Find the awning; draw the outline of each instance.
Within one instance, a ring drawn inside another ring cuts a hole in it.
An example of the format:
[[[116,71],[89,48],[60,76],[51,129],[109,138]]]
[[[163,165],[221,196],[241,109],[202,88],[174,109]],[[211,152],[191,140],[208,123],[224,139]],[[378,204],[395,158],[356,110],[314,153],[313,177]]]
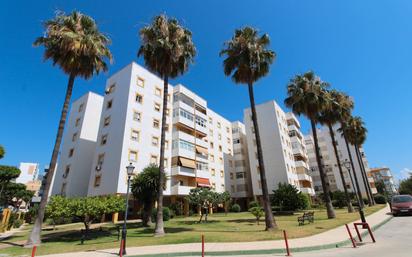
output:
[[[199,153],[206,155],[208,155],[208,149],[200,146],[195,145],[197,146],[195,146],[196,148],[196,152]]]
[[[208,178],[196,178],[197,186],[200,187],[211,187],[210,184],[210,182]]]
[[[181,157],[179,157],[179,159],[181,166],[189,168],[196,169],[196,165],[195,161],[187,158]]]

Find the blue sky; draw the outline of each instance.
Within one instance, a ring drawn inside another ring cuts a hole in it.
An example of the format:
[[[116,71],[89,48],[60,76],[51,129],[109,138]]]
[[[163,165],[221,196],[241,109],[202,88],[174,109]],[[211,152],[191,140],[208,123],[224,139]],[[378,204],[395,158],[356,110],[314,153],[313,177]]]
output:
[[[43,166],[49,162],[66,85],[67,77],[49,62],[42,62],[43,49],[31,47],[34,39],[42,34],[41,22],[53,17],[55,10],[71,11],[78,10],[94,17],[102,31],[108,34],[113,42],[110,47],[115,59],[107,74],[102,74],[88,81],[79,79],[75,83],[73,100],[88,91],[102,93],[106,78],[132,61],[143,62],[135,56],[139,45],[138,30],[150,21],[153,16],[162,13],[175,17],[191,30],[198,52],[195,63],[187,74],[172,82],[184,84],[207,100],[210,107],[230,120],[242,119],[242,109],[249,105],[247,90],[244,86],[235,85],[222,73],[222,59],[217,55],[224,41],[230,38],[235,28],[251,25],[271,35],[271,48],[278,54],[268,76],[257,83],[255,93],[257,103],[274,99],[282,105],[286,94],[286,85],[289,79],[296,74],[312,69],[332,86],[353,96],[356,102],[355,114],[363,117],[370,132],[365,148],[371,166],[389,166],[396,174],[405,175],[412,166],[412,137],[410,133],[412,126],[412,110],[411,106],[412,86],[412,1],[360,1],[356,0],[336,1],[300,1],[296,0],[282,1],[143,1],[90,1],[62,1],[28,1],[24,4],[18,1],[2,1],[0,8],[0,49],[1,53],[0,70],[0,143],[6,147],[7,155],[0,163],[16,165],[21,161],[40,162]],[[308,132],[308,123],[302,117],[303,131]]]

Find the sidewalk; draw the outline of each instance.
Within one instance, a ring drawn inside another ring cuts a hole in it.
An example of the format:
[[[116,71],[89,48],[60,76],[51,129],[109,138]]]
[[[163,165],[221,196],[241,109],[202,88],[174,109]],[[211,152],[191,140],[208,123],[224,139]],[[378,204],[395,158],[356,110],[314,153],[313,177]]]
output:
[[[284,240],[272,240],[270,241],[240,242],[222,243],[205,243],[205,249],[206,255],[234,255],[261,254],[280,253],[284,252]],[[348,234],[344,225],[334,229],[315,235],[303,238],[289,239],[289,247],[295,252],[300,251],[306,251],[331,248],[345,245],[350,243]],[[169,256],[199,256],[201,249],[201,243],[188,243],[184,244],[177,244],[135,247],[127,247],[127,256],[154,256],[158,257]],[[47,257],[88,257],[92,254],[95,257],[99,257],[114,256],[118,254],[119,249],[104,250],[89,252],[81,252],[47,255]],[[366,218],[371,228],[376,228],[389,220],[392,216],[386,215],[390,211],[388,206]],[[356,232],[351,224],[352,235],[355,236]]]

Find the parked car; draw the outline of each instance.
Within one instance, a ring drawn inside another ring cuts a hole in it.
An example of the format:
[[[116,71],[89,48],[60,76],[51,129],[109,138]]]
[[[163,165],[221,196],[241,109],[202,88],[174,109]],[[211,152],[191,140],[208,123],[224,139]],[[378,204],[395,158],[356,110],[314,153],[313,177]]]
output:
[[[397,195],[392,197],[392,212],[394,216],[397,216],[401,214],[412,214],[412,196],[408,195]]]

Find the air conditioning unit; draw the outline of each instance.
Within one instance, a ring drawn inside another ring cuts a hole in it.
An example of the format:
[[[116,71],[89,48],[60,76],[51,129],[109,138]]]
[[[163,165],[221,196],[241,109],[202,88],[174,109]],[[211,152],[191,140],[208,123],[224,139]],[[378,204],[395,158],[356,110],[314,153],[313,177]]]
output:
[[[96,171],[100,171],[101,169],[101,165],[97,165],[95,168]]]

